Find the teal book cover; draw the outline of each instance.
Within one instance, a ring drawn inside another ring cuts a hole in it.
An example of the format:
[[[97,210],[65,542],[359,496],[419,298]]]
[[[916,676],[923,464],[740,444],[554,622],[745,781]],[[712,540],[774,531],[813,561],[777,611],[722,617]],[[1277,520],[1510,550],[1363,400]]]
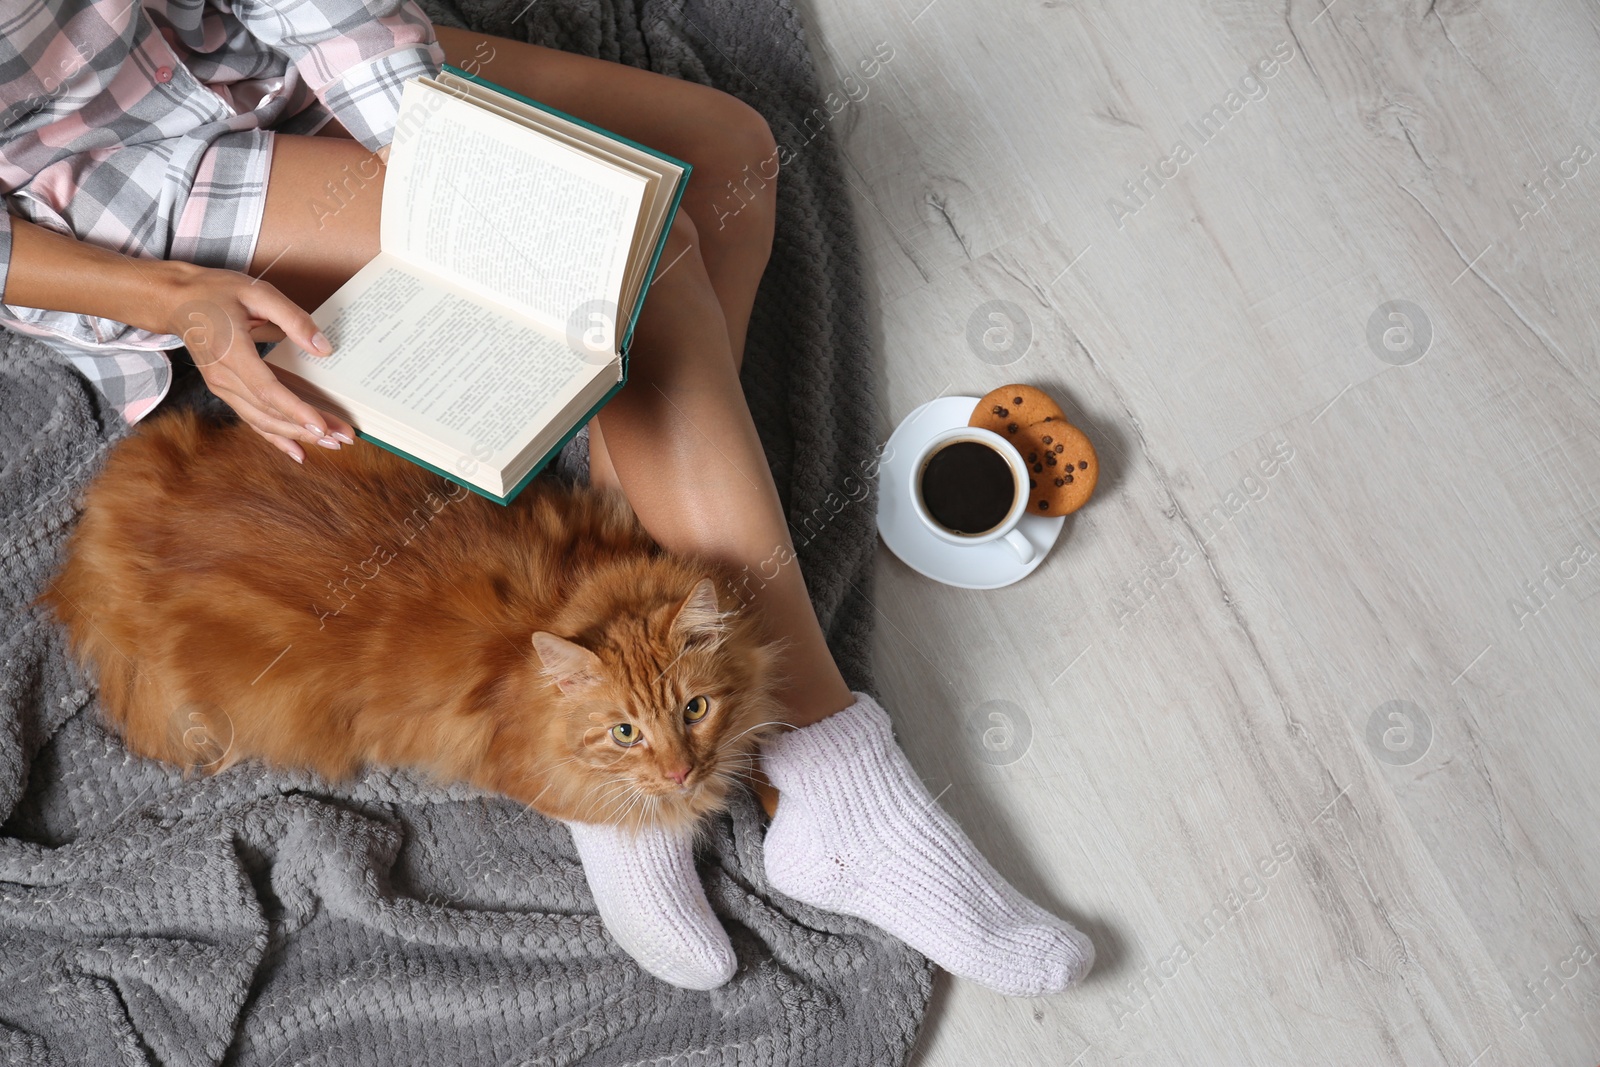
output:
[[[643,306],[692,170],[690,164],[650,147],[508,89],[480,76],[445,63],[444,70],[563,119],[580,125],[678,166],[683,170],[668,207],[661,233],[651,254],[638,297],[621,335],[621,377],[562,437],[530,470],[521,480],[501,497],[465,480],[459,475],[431,464],[359,429],[358,436],[499,504],[507,505],[525,488],[618,391],[627,382],[629,355],[635,326]]]

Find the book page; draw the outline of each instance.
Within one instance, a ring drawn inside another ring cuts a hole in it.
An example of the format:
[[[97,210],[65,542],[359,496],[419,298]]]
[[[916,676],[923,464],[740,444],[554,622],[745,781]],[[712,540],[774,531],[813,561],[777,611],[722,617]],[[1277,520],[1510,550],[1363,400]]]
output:
[[[636,294],[647,257],[642,254],[646,240],[657,234],[660,219],[671,197],[662,193],[663,172],[681,176],[682,170],[646,153],[551,116],[537,109],[445,72],[437,81],[424,78],[424,84],[441,84],[450,92],[468,94],[482,107],[524,125],[534,126],[558,141],[585,150],[604,153],[600,158],[624,172],[639,175],[645,183],[642,198],[644,209],[640,212],[627,255],[628,268],[623,280],[617,321],[627,321],[631,309],[630,298]],[[588,140],[581,138],[571,131],[580,131]],[[646,166],[641,160],[650,162],[655,169]]]
[[[623,332],[632,319],[634,301],[641,292],[666,212],[671,207],[675,186],[685,172],[683,167],[637,146],[489,88],[445,70],[435,78],[421,77],[422,83],[437,86],[453,94],[470,96],[474,101],[521,124],[534,126],[567,144],[604,154],[614,165],[645,175],[644,208],[629,247],[628,264],[615,317],[616,331]]]
[[[387,167],[381,225],[382,249],[505,303],[563,335],[580,309],[602,300],[614,309],[619,299],[646,181],[445,91],[413,80],[406,83],[396,136]]]
[[[418,76],[425,83],[437,85],[452,93],[463,93],[483,102],[489,102],[548,132],[560,134],[564,139],[580,141],[617,161],[641,168],[664,178],[676,178],[684,172],[682,166],[652,149],[647,150],[619,134],[584,125],[550,109],[524,101],[497,87],[493,88],[460,76],[447,69],[434,77]]]
[[[348,402],[360,429],[359,409],[375,410],[464,457],[474,457],[494,467],[503,467],[601,370],[561,341],[486,305],[476,295],[422,274],[394,257],[381,253],[316,311],[315,319],[336,350],[326,357],[308,355],[291,342],[282,342],[267,354],[267,361]]]

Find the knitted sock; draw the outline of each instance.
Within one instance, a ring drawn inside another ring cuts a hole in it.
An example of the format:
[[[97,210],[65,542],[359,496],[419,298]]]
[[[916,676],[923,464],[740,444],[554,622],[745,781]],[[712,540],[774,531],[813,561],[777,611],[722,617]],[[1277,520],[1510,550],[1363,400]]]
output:
[[[893,738],[890,717],[870,696],[857,692],[854,705],[814,724],[780,735],[763,746],[763,768],[779,792],[778,808],[764,841],[765,868],[772,885],[787,895],[820,908],[865,919],[894,934],[945,969],[1009,995],[1034,996],[1058,991],[1085,976],[1094,961],[1094,946],[1084,934],[1026,899],[1000,876],[930,796]]]
[[[567,822],[603,922],[610,935],[648,972],[673,985],[706,991],[726,983],[738,967],[728,936],[709,905],[694,864],[692,833],[651,829],[636,834],[608,825]]]

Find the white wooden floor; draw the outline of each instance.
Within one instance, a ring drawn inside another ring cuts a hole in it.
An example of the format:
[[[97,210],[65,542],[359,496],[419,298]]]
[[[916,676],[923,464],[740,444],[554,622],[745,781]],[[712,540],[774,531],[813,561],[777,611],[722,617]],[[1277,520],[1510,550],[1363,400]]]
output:
[[[916,1062],[926,1065],[1000,1064],[1592,1066],[1600,1060],[1600,321],[1600,8],[1577,0],[983,0],[803,0],[826,83],[852,99],[833,120],[851,168],[885,354],[888,416],[896,421],[925,399],[1026,380],[1051,390],[1098,445],[1105,473],[1041,570],[1014,587],[982,594],[934,585],[883,551],[878,594],[880,677],[906,747],[935,792],[1016,884],[1092,933],[1100,964],[1083,988],[1049,999],[1012,1000],[942,976]],[[1010,301],[1025,354],[969,346],[969,320],[989,325],[990,301]],[[971,726],[996,700],[1014,704],[1015,752],[986,752]],[[891,53],[869,80],[857,64]]]

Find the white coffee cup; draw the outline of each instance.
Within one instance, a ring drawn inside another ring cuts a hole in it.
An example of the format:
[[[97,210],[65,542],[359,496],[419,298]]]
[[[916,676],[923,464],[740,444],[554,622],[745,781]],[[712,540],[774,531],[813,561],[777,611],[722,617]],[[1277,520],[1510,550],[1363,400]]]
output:
[[[1027,509],[1030,493],[1028,469],[1019,451],[1001,436],[986,429],[963,426],[945,430],[934,437],[920,450],[911,467],[912,475],[909,488],[912,506],[918,517],[934,535],[951,544],[966,546],[982,544],[1004,539],[1022,563],[1031,562],[1035,555],[1035,547],[1016,527]],[[922,496],[923,475],[930,459],[944,447],[961,440],[975,441],[991,448],[1005,460],[1012,473],[1014,496],[1011,508],[997,525],[981,533],[967,534],[945,527],[931,515]]]

